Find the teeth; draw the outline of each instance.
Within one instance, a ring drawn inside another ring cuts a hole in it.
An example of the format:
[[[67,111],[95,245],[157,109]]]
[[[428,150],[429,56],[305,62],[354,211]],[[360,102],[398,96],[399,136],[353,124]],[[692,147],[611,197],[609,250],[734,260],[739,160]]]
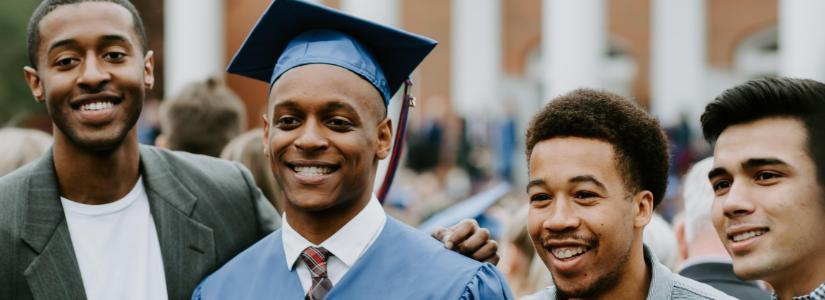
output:
[[[745,240],[752,238],[756,236],[760,236],[766,232],[765,230],[753,230],[755,231],[750,231],[738,234],[733,236],[732,239],[735,242],[737,242]]]
[[[560,259],[564,259],[572,257],[583,253],[587,251],[587,247],[564,247],[562,248],[556,248],[552,249],[552,251],[553,255]]]
[[[88,103],[81,106],[81,110],[88,111],[95,111],[112,108],[114,104],[111,102],[91,102],[93,103]]]
[[[318,176],[328,174],[332,172],[332,168],[327,167],[309,166],[295,166],[294,169],[298,174],[305,176]]]

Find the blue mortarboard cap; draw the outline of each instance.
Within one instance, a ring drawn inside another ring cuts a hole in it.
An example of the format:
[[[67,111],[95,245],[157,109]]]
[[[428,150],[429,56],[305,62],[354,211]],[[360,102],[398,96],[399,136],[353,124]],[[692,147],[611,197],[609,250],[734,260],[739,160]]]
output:
[[[271,84],[285,72],[294,67],[309,64],[331,64],[345,68],[359,75],[376,87],[384,99],[385,105],[417,66],[436,45],[434,40],[351,16],[326,7],[298,0],[275,0],[258,21],[228,67],[228,72],[263,81]]]

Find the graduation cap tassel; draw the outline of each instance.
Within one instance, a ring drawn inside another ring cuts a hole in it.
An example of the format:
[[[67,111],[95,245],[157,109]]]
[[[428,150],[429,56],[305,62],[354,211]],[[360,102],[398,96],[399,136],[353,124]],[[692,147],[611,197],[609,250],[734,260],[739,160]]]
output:
[[[411,80],[407,79],[404,83],[404,98],[402,102],[402,107],[399,116],[390,160],[381,187],[378,192],[377,197],[380,202],[383,203],[391,185],[396,171],[401,158],[405,136],[408,113],[410,108],[415,106],[415,97],[411,96],[410,89],[413,84]]]

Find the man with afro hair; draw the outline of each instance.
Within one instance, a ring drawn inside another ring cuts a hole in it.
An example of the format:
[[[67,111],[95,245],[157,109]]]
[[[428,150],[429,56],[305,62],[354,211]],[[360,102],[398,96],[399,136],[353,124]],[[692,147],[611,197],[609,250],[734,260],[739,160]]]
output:
[[[528,197],[529,201],[528,230],[538,254],[553,275],[554,285],[533,295],[531,299],[597,298],[608,299],[730,299],[727,295],[709,286],[675,274],[659,262],[649,249],[643,245],[643,229],[650,222],[653,210],[662,200],[667,185],[668,161],[667,139],[657,121],[630,101],[611,93],[585,89],[580,89],[555,99],[545,106],[533,119],[527,132],[526,147],[529,169]]]

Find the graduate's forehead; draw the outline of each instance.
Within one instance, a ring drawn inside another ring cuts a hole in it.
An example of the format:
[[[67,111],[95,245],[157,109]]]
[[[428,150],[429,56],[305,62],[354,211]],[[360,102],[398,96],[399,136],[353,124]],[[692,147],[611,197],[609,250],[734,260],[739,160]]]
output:
[[[274,108],[279,107],[300,108],[305,109],[309,107],[322,107],[327,111],[334,109],[351,110],[360,113],[380,117],[384,109],[382,98],[378,91],[372,84],[362,77],[349,70],[335,65],[325,64],[308,64],[288,70],[273,83],[269,99],[270,105]]]

